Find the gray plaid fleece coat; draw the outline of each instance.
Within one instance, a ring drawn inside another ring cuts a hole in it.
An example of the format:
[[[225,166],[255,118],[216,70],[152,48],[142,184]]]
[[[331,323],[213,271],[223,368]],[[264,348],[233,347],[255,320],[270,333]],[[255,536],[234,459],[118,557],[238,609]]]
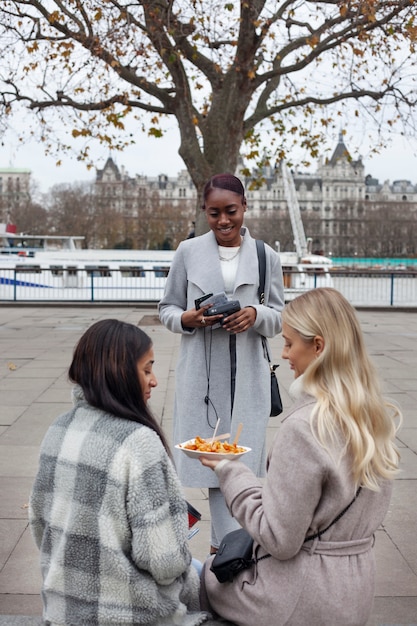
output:
[[[105,413],[87,404],[79,387],[74,387],[74,408],[57,419],[50,427],[42,444],[38,471],[31,494],[29,513],[32,532],[41,554],[42,588],[45,621],[52,624],[80,626],[97,625],[197,626],[207,620],[206,614],[199,612],[198,598],[199,582],[197,573],[193,566],[187,540],[188,528],[187,508],[176,472],[157,434],[149,428]]]

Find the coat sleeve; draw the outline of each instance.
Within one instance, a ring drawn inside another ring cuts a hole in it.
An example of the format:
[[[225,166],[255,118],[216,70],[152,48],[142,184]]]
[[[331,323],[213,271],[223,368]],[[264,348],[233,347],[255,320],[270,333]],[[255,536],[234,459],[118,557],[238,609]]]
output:
[[[157,434],[147,428],[141,428],[129,439],[128,466],[127,516],[131,532],[131,558],[139,570],[146,570],[159,585],[167,585],[180,576],[185,575],[191,563],[191,555],[188,545],[188,523],[187,506],[180,483],[173,465],[166,452]],[[126,455],[126,449],[122,452]]]
[[[314,439],[309,426],[304,420],[295,418],[284,422],[277,433],[270,455],[267,476],[263,486],[248,468],[239,462],[230,462],[219,468],[218,474],[220,485],[232,514],[264,549],[278,559],[283,560],[290,559],[299,552],[311,523],[322,493],[330,457]]]
[[[172,332],[186,334],[195,334],[195,329],[188,329],[183,327],[181,321],[181,316],[187,309],[187,272],[184,258],[182,245],[180,244],[174,256],[171,267],[168,274],[164,294],[158,306],[160,320],[165,327]]]

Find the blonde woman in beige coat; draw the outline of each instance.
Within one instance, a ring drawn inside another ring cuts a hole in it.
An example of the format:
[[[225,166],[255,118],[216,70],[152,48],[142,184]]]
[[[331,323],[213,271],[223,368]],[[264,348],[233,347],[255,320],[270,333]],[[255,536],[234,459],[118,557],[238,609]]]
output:
[[[367,623],[373,604],[375,572],[373,548],[375,532],[383,520],[389,505],[393,479],[398,469],[399,456],[394,443],[396,428],[401,417],[398,409],[382,398],[377,377],[365,348],[363,336],[354,310],[340,293],[333,289],[321,288],[306,292],[287,305],[283,312],[284,359],[288,360],[296,378],[290,390],[295,403],[283,420],[269,454],[267,476],[263,485],[250,470],[239,462],[202,460],[203,465],[215,470],[227,504],[232,514],[254,539],[254,557],[258,559],[267,554],[272,555],[240,573],[232,582],[220,584],[210,570],[211,558],[206,563],[202,575],[204,607],[239,626],[336,626],[361,626]],[[325,529],[352,502],[346,513],[319,537],[306,541],[307,537]]]

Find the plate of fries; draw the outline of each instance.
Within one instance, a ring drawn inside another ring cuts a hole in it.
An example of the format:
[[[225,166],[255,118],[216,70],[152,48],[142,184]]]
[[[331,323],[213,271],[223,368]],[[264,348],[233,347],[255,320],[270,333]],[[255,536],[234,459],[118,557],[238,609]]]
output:
[[[205,439],[198,436],[196,438],[176,445],[175,448],[176,448],[182,451],[191,458],[199,458],[203,456],[213,456],[217,459],[237,460],[238,459],[251,450],[251,448],[223,441],[207,439]]]

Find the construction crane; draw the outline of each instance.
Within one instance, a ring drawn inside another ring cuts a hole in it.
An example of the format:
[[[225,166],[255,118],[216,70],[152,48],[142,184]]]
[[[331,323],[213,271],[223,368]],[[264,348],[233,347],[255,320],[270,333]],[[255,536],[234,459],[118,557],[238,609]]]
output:
[[[303,225],[293,177],[291,172],[285,161],[283,159],[280,163],[281,170],[284,186],[284,191],[290,217],[291,223],[297,255],[299,260],[309,253],[307,241]]]

